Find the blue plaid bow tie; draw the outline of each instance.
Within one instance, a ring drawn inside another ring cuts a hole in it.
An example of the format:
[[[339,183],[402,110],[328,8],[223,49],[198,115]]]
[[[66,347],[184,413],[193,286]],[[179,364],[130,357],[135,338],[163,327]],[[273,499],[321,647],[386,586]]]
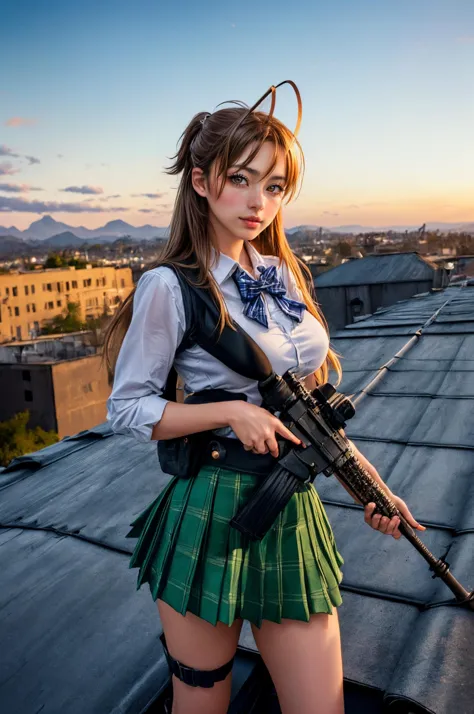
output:
[[[286,290],[282,280],[277,276],[277,267],[273,265],[266,268],[262,266],[256,266],[261,275],[260,279],[256,280],[247,274],[242,268],[238,267],[232,276],[239,290],[242,301],[245,305],[244,314],[249,318],[254,320],[268,328],[268,322],[264,302],[261,292],[265,291],[272,295],[283,312],[293,319],[301,323],[306,304],[291,299],[285,296]]]

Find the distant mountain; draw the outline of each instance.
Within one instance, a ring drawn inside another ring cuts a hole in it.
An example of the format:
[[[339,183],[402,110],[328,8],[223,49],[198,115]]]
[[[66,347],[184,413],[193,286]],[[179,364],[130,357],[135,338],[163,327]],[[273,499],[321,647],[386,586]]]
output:
[[[379,232],[386,232],[390,230],[397,232],[414,231],[419,229],[421,225],[401,225],[379,226],[371,226],[353,225],[347,225],[328,227],[322,226],[323,230],[335,233],[348,233]],[[431,231],[439,230],[445,232],[474,232],[474,223],[451,223],[433,222],[431,223],[426,223],[426,230]],[[307,230],[318,231],[321,225],[300,225],[285,230],[286,234],[290,236],[298,231]]]
[[[113,241],[118,238],[129,237],[134,240],[148,240],[158,238],[166,239],[169,234],[169,228],[146,225],[136,227],[122,220],[113,220],[96,229],[89,229],[82,226],[78,227],[73,227],[61,222],[55,221],[51,216],[47,215],[32,223],[28,229],[21,231],[12,226],[8,228],[0,226],[0,236],[8,236],[16,238],[44,241],[68,233],[76,238],[88,241],[103,242]],[[352,224],[332,227],[321,226],[324,231],[329,231],[333,233],[342,233],[385,232],[389,230],[400,232],[417,230],[420,225],[364,226]],[[440,230],[444,232],[474,232],[474,223],[447,223],[433,222],[425,224],[427,230]],[[310,225],[306,224],[292,227],[284,230],[290,239],[293,234],[302,230],[318,231],[321,225]]]
[[[136,227],[121,220],[110,221],[104,226],[94,229],[89,229],[82,226],[74,227],[54,220],[51,216],[47,215],[38,220],[31,223],[30,227],[21,232],[13,226],[9,228],[0,226],[0,236],[11,236],[26,239],[46,240],[55,236],[69,232],[76,237],[84,240],[97,238],[107,240],[128,236],[136,240],[160,238],[167,238],[169,230],[167,227],[156,227],[148,224],[140,227]]]
[[[41,244],[43,246],[48,246],[56,249],[73,248],[81,248],[87,241],[78,237],[70,231],[65,231],[65,232],[55,235],[49,238],[44,239]]]
[[[22,239],[12,235],[8,235],[4,236],[0,236],[0,259],[7,258],[13,255],[30,254],[32,251],[31,246]]]
[[[0,236],[20,238],[20,239],[23,238],[23,232],[19,230],[15,227],[14,226],[8,227],[6,227],[0,226]]]

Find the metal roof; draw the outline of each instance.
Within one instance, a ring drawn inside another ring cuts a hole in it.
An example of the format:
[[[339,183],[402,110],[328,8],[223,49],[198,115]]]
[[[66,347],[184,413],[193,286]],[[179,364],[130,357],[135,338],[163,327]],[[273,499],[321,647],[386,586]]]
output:
[[[168,672],[158,636],[162,629],[147,587],[135,591],[136,571],[126,567],[134,542],[124,537],[133,518],[149,504],[169,480],[159,469],[155,446],[113,434],[105,423],[14,461],[0,473],[0,632],[0,700],[4,714],[83,714],[137,714],[145,711],[167,682]],[[354,396],[357,412],[345,431],[428,530],[419,536],[438,557],[447,552],[453,573],[468,590],[474,587],[474,288],[452,288],[404,301],[333,334],[331,343],[343,356],[344,380],[338,390]],[[362,513],[336,479],[318,476],[315,483],[324,503],[345,563],[340,618],[346,688],[356,684],[364,694],[360,707],[346,706],[346,714],[382,712],[384,705],[397,703],[397,713],[470,714],[474,697],[474,614],[454,604],[451,592],[440,579],[432,580],[427,564],[409,543],[377,533],[364,523]],[[245,625],[240,644],[250,649],[255,647],[249,628]],[[233,688],[234,701],[243,681],[235,678]]]
[[[433,272],[438,266],[415,252],[380,254],[369,255],[361,259],[351,260],[316,276],[314,280],[316,288],[327,287],[349,286],[388,283],[429,281],[433,279]]]

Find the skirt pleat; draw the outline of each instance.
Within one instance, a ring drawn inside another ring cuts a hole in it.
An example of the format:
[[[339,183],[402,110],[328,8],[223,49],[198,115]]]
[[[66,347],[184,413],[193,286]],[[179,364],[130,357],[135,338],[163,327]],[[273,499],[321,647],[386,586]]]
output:
[[[333,607],[342,603],[339,587],[342,577],[340,567],[345,562],[337,549],[332,529],[316,489],[311,484],[294,494],[261,541],[252,541],[229,525],[230,521],[258,485],[260,477],[206,465],[193,479],[172,478],[161,494],[133,522],[127,537],[139,538],[128,567],[138,568],[137,589],[148,582],[153,599],[160,598],[183,615],[189,611],[215,625],[219,621],[231,625],[236,618],[246,619],[260,627],[263,619],[279,622],[284,618],[307,620],[316,612],[331,613]]]

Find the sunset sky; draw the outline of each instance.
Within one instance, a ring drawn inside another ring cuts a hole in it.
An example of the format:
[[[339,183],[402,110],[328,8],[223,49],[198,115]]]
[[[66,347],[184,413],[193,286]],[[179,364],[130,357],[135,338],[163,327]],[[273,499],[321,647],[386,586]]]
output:
[[[289,78],[297,83],[303,98],[303,120],[299,136],[308,165],[299,199],[284,209],[286,228],[300,224],[381,226],[439,221],[474,221],[474,0],[327,0],[262,2],[209,0],[162,3],[158,0],[71,1],[3,0],[0,27],[0,225],[24,229],[44,214],[74,226],[98,227],[117,217],[134,225],[168,226],[177,180],[162,173],[182,131],[196,111],[212,111],[221,101],[239,99],[251,105],[272,85]],[[296,119],[296,100],[290,85],[277,89],[276,115],[293,129]]]

